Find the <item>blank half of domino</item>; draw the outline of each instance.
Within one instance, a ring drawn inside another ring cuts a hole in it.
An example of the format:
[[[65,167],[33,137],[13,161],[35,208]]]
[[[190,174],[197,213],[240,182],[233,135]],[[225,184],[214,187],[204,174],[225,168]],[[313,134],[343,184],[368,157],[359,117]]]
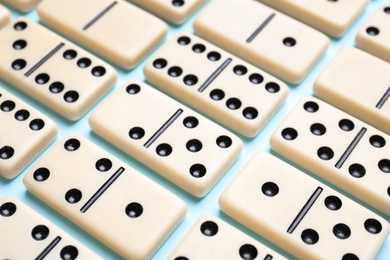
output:
[[[163,243],[185,216],[186,206],[183,201],[152,181],[84,138],[76,135],[68,135],[43,157],[34,166],[24,177],[24,184],[30,192],[66,217],[126,259],[149,259]]]
[[[23,18],[18,18],[0,30],[0,51],[2,55],[0,62],[0,77],[67,119],[74,121],[79,119],[114,85],[117,75],[115,70],[105,62],[95,57],[81,48],[38,24]]]
[[[129,81],[94,111],[89,119],[90,126],[94,132],[114,145],[194,196],[201,197],[206,195],[232,165],[240,153],[243,145],[240,139],[218,125],[148,85],[137,81]]]
[[[342,111],[328,104],[313,97],[304,97],[290,113],[273,134],[271,138],[271,148],[291,161],[315,174],[386,214],[390,216],[390,139],[388,135]]]
[[[2,259],[34,259],[38,260],[47,259],[88,259],[98,260],[102,259],[92,252],[87,248],[36,212],[20,201],[12,197],[5,197],[0,199],[0,234],[0,254]]]
[[[390,135],[390,64],[378,58],[358,49],[352,48],[344,48],[338,53],[322,72],[316,80],[314,84],[314,91],[315,95],[327,102],[368,123]]]
[[[112,0],[70,0],[66,1],[58,0],[45,0],[38,5],[37,11],[40,18],[44,23],[108,60],[125,69],[130,69],[136,66],[140,62],[155,48],[160,44],[167,34],[168,28],[164,22],[139,8],[125,1],[121,0],[114,1]]]
[[[251,63],[290,83],[297,84],[302,81],[305,76],[317,62],[326,50],[330,42],[328,37],[312,28],[258,2],[252,0],[248,1],[236,0],[215,0],[206,7],[195,20],[194,27],[196,34]]]
[[[279,159],[269,154],[263,153],[258,153],[250,160],[223,193],[219,201],[220,206],[223,211],[236,220],[293,255],[299,259],[335,259],[342,260],[373,259],[386,239],[390,231],[390,227],[387,221],[350,199],[310,177]]]
[[[0,176],[9,179],[14,178],[22,172],[35,158],[39,156],[54,139],[57,135],[58,129],[55,123],[49,118],[26,103],[17,98],[0,87]]]
[[[283,82],[237,57],[230,54],[218,47],[194,35],[180,33],[156,52],[144,67],[144,73],[148,81],[163,90],[241,134],[248,137],[255,137],[259,132],[272,117],[287,97],[289,87]]]

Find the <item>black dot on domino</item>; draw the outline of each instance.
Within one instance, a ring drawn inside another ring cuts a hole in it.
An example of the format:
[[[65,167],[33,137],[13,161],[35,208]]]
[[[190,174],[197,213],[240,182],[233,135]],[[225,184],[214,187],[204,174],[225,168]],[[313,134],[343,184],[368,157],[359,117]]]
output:
[[[296,41],[294,38],[290,37],[287,37],[283,40],[283,44],[287,47],[291,47],[295,46],[297,42]]]
[[[298,136],[298,132],[293,128],[286,128],[282,130],[281,134],[284,139],[290,141],[295,140]]]
[[[4,112],[10,112],[14,109],[16,105],[13,101],[7,100],[3,102],[2,102],[0,106],[0,109]]]
[[[81,58],[77,61],[77,65],[81,68],[86,68],[90,66],[92,62],[91,61],[90,59],[86,58]]]
[[[195,75],[189,74],[191,75],[186,75],[183,80],[185,84],[189,86],[193,86],[193,85],[197,84],[198,80],[198,79]]]
[[[330,160],[334,157],[334,153],[332,149],[328,147],[322,147],[318,149],[317,152],[318,157],[322,159],[323,160]]]
[[[38,182],[42,182],[47,180],[50,176],[50,171],[46,168],[43,167],[36,169],[33,175],[34,180]]]
[[[339,210],[342,206],[342,202],[338,197],[334,196],[329,196],[325,199],[324,203],[326,207],[330,210],[335,211]]]
[[[10,217],[16,213],[17,208],[15,204],[11,202],[6,202],[0,206],[0,215],[4,217]]]
[[[100,77],[104,75],[105,75],[106,71],[107,70],[103,67],[101,66],[97,66],[93,68],[91,72],[92,72],[92,75],[96,77]]]
[[[137,94],[141,91],[141,87],[137,84],[130,84],[130,85],[126,87],[126,92],[131,95],[133,95]]]
[[[183,123],[186,128],[191,128],[189,129],[196,128],[198,126],[199,122],[197,118],[190,116],[188,117],[186,117],[183,121]]]
[[[211,221],[207,221],[201,224],[203,225],[200,226],[200,230],[203,235],[211,237],[211,236],[215,236],[218,232],[218,226],[215,222]]]
[[[234,110],[236,110],[240,108],[242,104],[240,100],[237,98],[230,98],[226,101],[226,105],[229,109]]]
[[[21,40],[16,40],[13,44],[13,48],[16,50],[20,50],[24,49],[27,45],[27,42],[25,40],[19,39]]]
[[[188,258],[181,256],[177,257],[176,256],[175,260],[190,260]]]
[[[390,198],[390,185],[389,188],[388,187],[387,192]]]
[[[251,120],[256,119],[258,115],[258,110],[253,107],[248,107],[243,110],[243,115],[246,119]]]
[[[79,97],[79,95],[77,91],[70,90],[72,91],[67,91],[64,95],[64,100],[69,103],[73,103],[77,101]]]
[[[168,63],[165,59],[159,58],[161,59],[157,59],[153,62],[153,66],[157,69],[162,69],[166,67]]]
[[[172,149],[171,145],[170,145],[166,143],[162,143],[164,144],[159,144],[156,148],[156,152],[159,156],[164,157],[165,157],[169,156],[172,152],[173,149]]]
[[[0,148],[0,159],[5,160],[12,158],[12,155],[13,157],[15,151],[14,150],[11,146],[4,146]]]
[[[257,73],[254,73],[250,75],[249,78],[250,82],[254,84],[258,84],[262,83],[264,79],[263,76]]]
[[[250,244],[244,244],[244,245],[240,247],[239,251],[239,255],[240,255],[242,259],[247,260],[251,260],[256,259],[256,258],[258,254],[257,248]]]
[[[45,84],[50,80],[50,76],[48,74],[44,73],[42,73],[38,74],[35,78],[35,82],[40,85],[44,85]]]
[[[325,134],[326,132],[326,128],[323,124],[317,123],[313,124],[310,128],[310,131],[315,135],[320,136]]]
[[[380,31],[377,27],[371,26],[366,29],[367,34],[371,36],[375,36],[379,34],[380,32]]]
[[[379,161],[378,166],[381,171],[385,173],[390,173],[390,160],[386,159],[381,159],[383,160]]]
[[[275,196],[279,193],[279,189],[278,185],[273,182],[267,182],[263,184],[261,189],[263,194],[268,197],[273,197]]]
[[[48,228],[44,225],[36,225],[32,230],[31,234],[34,240],[40,241],[45,240],[48,236],[50,232]]]
[[[270,82],[265,85],[266,90],[270,93],[276,93],[280,91],[280,87],[279,84],[272,82]]]
[[[64,144],[64,148],[68,151],[72,152],[78,150],[80,148],[81,144],[79,140],[72,138],[73,139],[68,139]]]
[[[211,99],[214,99],[212,100],[218,101],[222,100],[225,96],[224,90],[223,92],[221,89],[215,89],[211,91],[210,94]]]
[[[354,128],[354,124],[351,120],[347,119],[343,119],[339,121],[339,126],[341,130],[346,131],[352,131]]]
[[[112,164],[111,160],[110,160],[106,158],[101,158],[103,159],[100,159],[96,162],[95,167],[98,171],[102,172],[106,172],[110,170],[112,168]]]
[[[348,170],[349,170],[350,175],[356,178],[361,178],[366,174],[366,170],[364,166],[360,164],[356,163],[350,166]]]
[[[28,119],[30,115],[29,111],[28,111],[24,109],[20,109],[22,110],[18,110],[15,114],[15,116],[14,116],[16,120],[20,121],[24,121]]]
[[[248,70],[247,69],[245,66],[242,65],[238,65],[234,67],[233,70],[236,75],[240,75],[241,76],[246,74]]]
[[[71,189],[67,191],[65,195],[65,199],[68,203],[73,204],[77,203],[81,200],[82,196],[82,192],[80,190],[76,189]]]
[[[390,15],[390,7],[385,7],[384,10],[385,13]]]
[[[217,52],[213,51],[209,53],[208,52],[207,58],[211,61],[216,61],[220,60],[221,56],[221,54]]]
[[[14,29],[17,31],[21,31],[27,28],[27,23],[23,22],[18,22],[14,25]]]
[[[309,245],[311,245],[316,244],[319,240],[319,236],[317,232],[315,230],[311,229],[305,229],[301,234],[301,238],[303,242]]]
[[[177,42],[178,42],[179,45],[184,45],[184,46],[189,44],[191,41],[191,39],[190,38],[186,36],[183,36],[179,38]]]
[[[55,82],[51,83],[49,87],[49,91],[54,94],[56,94],[61,93],[64,89],[64,84],[60,82]]]
[[[192,50],[196,53],[203,53],[206,49],[206,47],[202,44],[195,44],[192,48]]]
[[[333,233],[337,238],[342,239],[346,239],[350,237],[351,233],[351,231],[349,227],[345,224],[341,223],[337,224],[336,224],[333,229]]]
[[[129,135],[131,139],[136,140],[142,139],[144,137],[145,133],[144,129],[140,127],[134,127],[129,131]]]
[[[367,219],[364,224],[366,231],[372,234],[379,234],[382,230],[382,226],[380,222],[378,220],[374,219]]]
[[[11,65],[14,70],[21,70],[25,68],[27,64],[27,62],[25,60],[21,59],[17,59],[11,64],[13,65]]]
[[[133,218],[137,218],[142,215],[143,211],[143,209],[142,205],[136,202],[132,202],[126,206],[125,212],[128,217]]]
[[[385,146],[386,145],[386,141],[385,140],[382,136],[376,135],[372,136],[371,136],[369,140],[371,145],[377,148],[381,148]]]
[[[174,66],[170,68],[169,67],[168,72],[169,76],[173,77],[177,77],[181,76],[183,72],[181,68],[177,66]]]
[[[185,3],[185,1],[183,0],[172,0],[172,5],[176,7],[180,7],[184,5]]]
[[[359,259],[356,255],[351,253],[349,253],[345,254],[342,258],[342,260],[359,260]]]
[[[77,52],[74,50],[66,50],[63,55],[64,58],[68,60],[71,60],[77,57]]]
[[[43,127],[44,129],[45,124],[43,120],[39,119],[35,119],[31,121],[29,125],[30,129],[34,131],[38,131],[42,129]]]
[[[72,246],[68,245],[70,246],[65,246],[61,251],[60,253],[61,259],[72,260],[76,259],[78,255],[78,251],[76,247]]]
[[[319,109],[319,105],[316,103],[312,101],[309,101],[305,103],[303,107],[304,107],[305,111],[306,111],[310,113],[314,113],[318,111]]]
[[[189,172],[190,170],[190,174],[195,178],[201,178],[205,176],[207,170],[206,169],[204,165],[200,164],[195,164],[191,166]]]
[[[229,148],[232,144],[232,139],[230,137],[226,136],[222,135],[224,136],[219,136],[216,140],[217,145],[221,148]]]
[[[188,151],[193,152],[198,152],[202,149],[203,145],[202,144],[199,140],[195,139],[193,139],[189,140],[186,144],[186,147]]]

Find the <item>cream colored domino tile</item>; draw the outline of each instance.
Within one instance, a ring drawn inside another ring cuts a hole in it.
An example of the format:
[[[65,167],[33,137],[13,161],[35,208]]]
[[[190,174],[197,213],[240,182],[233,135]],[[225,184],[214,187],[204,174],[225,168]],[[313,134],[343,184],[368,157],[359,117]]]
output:
[[[39,0],[2,0],[0,1],[21,12],[28,12],[37,6],[36,5],[41,1]]]
[[[10,22],[11,18],[9,10],[5,7],[1,5],[0,6],[0,29]]]
[[[390,64],[369,54],[354,48],[344,48],[334,58],[316,80],[314,84],[314,92],[318,97],[335,106],[360,119],[389,134],[390,134],[390,77],[389,73],[390,69]]]
[[[130,81],[112,95],[92,113],[89,122],[93,131],[128,154],[152,169],[194,196],[201,197],[206,195],[230,167],[241,152],[243,144],[241,140],[213,122],[149,86],[140,82]]]
[[[61,0],[45,0],[39,4],[37,10],[40,18],[44,23],[77,42],[94,52],[115,64],[125,69],[130,69],[136,66],[140,62],[155,48],[160,44],[167,34],[168,27],[164,22],[150,14],[131,4],[121,0],[114,1],[112,0],[69,0],[65,1]]]
[[[390,4],[385,4],[380,7],[377,11],[362,27],[358,33],[356,37],[356,43],[357,47],[378,57],[385,60],[385,61],[390,62]]]
[[[246,165],[223,193],[219,201],[221,209],[230,216],[260,235],[284,249],[299,259],[373,259],[390,232],[390,228],[387,221],[350,199],[310,177],[279,159],[266,153],[257,153]]]
[[[390,216],[390,139],[388,135],[329,105],[313,97],[307,97],[300,102],[274,133],[271,138],[271,148],[283,156],[363,201]]]
[[[83,115],[113,86],[116,80],[116,71],[106,63],[61,37],[57,35],[40,25],[24,18],[20,18],[0,30],[0,51],[2,55],[0,62],[0,77],[19,89],[36,99],[57,113],[70,120],[77,120]]]
[[[226,260],[245,259],[259,259],[270,260],[287,259],[255,240],[227,223],[212,215],[205,214],[201,216],[188,232],[180,243],[168,258],[169,260],[202,259],[222,259]]]
[[[264,5],[253,0],[241,1],[243,0],[213,0],[201,13],[196,19],[194,23],[195,32],[200,36],[234,54],[258,67],[263,69],[288,82],[295,84],[299,83],[317,62],[328,46],[330,41],[328,37],[312,28]]]
[[[3,259],[89,259],[102,259],[90,250],[33,210],[17,199],[10,197],[5,197],[0,200],[0,257]]]
[[[146,259],[152,256],[182,220],[186,212],[186,206],[184,202],[166,190],[142,175],[87,140],[79,136],[69,135],[59,142],[49,153],[44,156],[24,178],[24,182],[28,190],[39,198],[126,259]]]
[[[0,176],[9,179],[14,178],[22,172],[35,158],[39,156],[54,139],[57,135],[58,129],[55,123],[49,118],[26,103],[0,88]]]
[[[148,81],[181,100],[239,133],[248,137],[255,137],[285,100],[288,93],[288,86],[281,81],[244,61],[201,39],[191,34],[179,34],[168,43],[157,51],[144,67],[144,73]]]
[[[207,0],[147,0],[149,1],[141,0],[129,0],[130,2],[134,3],[143,8],[153,13],[174,24],[178,25],[186,21],[191,15],[195,13],[195,11],[201,7]]]
[[[315,0],[317,1],[309,0],[257,0],[291,16],[333,37],[341,37],[360,15],[370,0],[344,0],[340,1],[334,0]]]

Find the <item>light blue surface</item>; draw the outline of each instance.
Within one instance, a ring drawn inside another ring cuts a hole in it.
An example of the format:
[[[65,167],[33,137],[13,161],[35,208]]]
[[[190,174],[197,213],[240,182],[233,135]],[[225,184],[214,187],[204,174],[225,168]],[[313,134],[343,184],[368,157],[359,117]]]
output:
[[[333,40],[325,55],[302,83],[296,86],[290,86],[290,93],[284,105],[256,138],[250,139],[241,137],[244,143],[244,149],[238,160],[208,195],[202,199],[194,198],[161,177],[157,174],[120,151],[91,132],[88,122],[89,113],[77,122],[73,123],[62,118],[45,107],[1,80],[0,85],[31,105],[44,112],[58,124],[60,131],[56,140],[51,147],[69,133],[77,133],[87,138],[151,179],[163,186],[184,200],[189,208],[184,220],[155,255],[153,259],[164,259],[169,255],[200,215],[208,213],[219,217],[253,237],[285,255],[288,259],[292,257],[236,222],[220,211],[218,205],[218,199],[223,191],[253,154],[259,151],[271,152],[269,145],[270,136],[288,113],[303,96],[312,95],[312,87],[315,79],[340,48],[344,46],[353,46],[355,35],[361,26],[373,13],[380,5],[389,1],[373,0],[359,19],[354,25],[341,39]],[[31,164],[24,172],[12,181],[8,181],[0,177],[0,197],[10,195],[18,198],[66,231],[105,259],[121,259],[119,256],[56,212],[27,192],[22,181],[24,175],[31,168]],[[117,68],[119,76],[115,87],[102,101],[110,95],[129,79],[145,80],[142,71],[145,61],[136,69],[129,72]],[[181,31],[191,32],[194,17],[178,28],[171,26],[165,42]],[[384,245],[377,256],[376,260],[390,260],[390,237],[388,237]],[[39,20],[34,10],[25,16],[35,21]],[[390,217],[375,211],[379,214],[390,222]],[[19,13],[13,12],[13,18],[21,15]]]

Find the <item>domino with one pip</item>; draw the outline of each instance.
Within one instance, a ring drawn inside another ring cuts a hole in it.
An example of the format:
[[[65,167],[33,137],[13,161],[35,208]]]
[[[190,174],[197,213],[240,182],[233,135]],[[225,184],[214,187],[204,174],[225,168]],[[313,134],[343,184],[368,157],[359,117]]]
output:
[[[276,78],[250,64],[191,34],[179,34],[157,51],[144,67],[144,73],[148,81],[172,95],[241,134],[248,137],[254,137],[274,114],[286,98],[288,93],[288,86]]]
[[[152,256],[182,220],[186,212],[186,206],[184,202],[163,188],[129,167],[105,151],[80,136],[69,135],[62,140],[34,166],[32,170],[25,175],[24,183],[30,192],[49,205],[126,259],[146,259]]]
[[[258,153],[250,160],[222,194],[219,201],[220,206],[223,211],[236,220],[293,255],[300,259],[333,259],[344,260],[373,259],[386,239],[390,231],[390,227],[387,221],[350,199],[310,177],[279,159],[266,153]]]
[[[166,35],[169,27],[161,20],[135,6],[125,1],[119,0],[115,1],[111,0],[45,0],[40,3],[37,8],[38,15],[44,23],[115,64],[125,69],[130,69],[136,66],[140,62],[155,48],[162,42]]]
[[[17,199],[10,197],[5,197],[0,200],[0,255],[1,259],[34,259],[38,260],[49,259],[91,259],[97,260],[102,259],[87,248],[53,224]]]
[[[362,120],[387,133],[390,134],[390,64],[378,58],[358,49],[352,48],[344,48],[336,55],[319,76],[314,83],[314,91],[315,95],[327,102]]]
[[[281,11],[333,37],[341,37],[356,20],[363,11],[369,2],[369,0],[345,0],[341,1],[333,0],[321,0],[317,1],[309,0],[257,0],[263,3]]]
[[[151,12],[174,24],[178,25],[183,23],[203,5],[207,0],[147,0],[149,1],[141,0],[128,0]]]
[[[18,18],[0,30],[0,52],[2,56],[0,60],[0,77],[64,117],[72,121],[80,119],[116,82],[116,71],[109,65],[67,40],[36,23],[23,18]]]
[[[274,251],[268,248],[242,232],[216,217],[211,215],[206,214],[201,216],[188,232],[183,239],[167,259],[170,260],[183,260],[220,259],[229,260],[242,259],[246,260],[253,259],[276,260],[287,259]]]
[[[201,197],[205,196],[229,168],[240,154],[243,145],[240,139],[218,125],[148,85],[135,81],[129,81],[94,111],[89,119],[92,130],[100,136],[194,196]]]
[[[8,179],[12,179],[18,175],[53,141],[57,134],[58,129],[55,123],[49,118],[32,107],[4,90],[0,87],[0,175]]]
[[[330,42],[328,37],[312,28],[260,3],[253,0],[214,0],[204,9],[196,19],[194,23],[194,30],[198,35],[222,48],[286,81],[297,85],[306,75],[317,62],[326,50]]]
[[[388,135],[328,104],[313,97],[306,97],[299,102],[273,134],[271,138],[271,148],[278,153],[299,165],[386,214],[390,216],[390,139]]]
[[[41,1],[39,0],[1,0],[1,2],[3,2],[8,5],[21,12],[28,12],[37,6],[36,5]]]
[[[356,36],[356,43],[357,47],[382,59],[390,63],[390,4],[386,4],[380,6],[373,16],[363,25]]]

